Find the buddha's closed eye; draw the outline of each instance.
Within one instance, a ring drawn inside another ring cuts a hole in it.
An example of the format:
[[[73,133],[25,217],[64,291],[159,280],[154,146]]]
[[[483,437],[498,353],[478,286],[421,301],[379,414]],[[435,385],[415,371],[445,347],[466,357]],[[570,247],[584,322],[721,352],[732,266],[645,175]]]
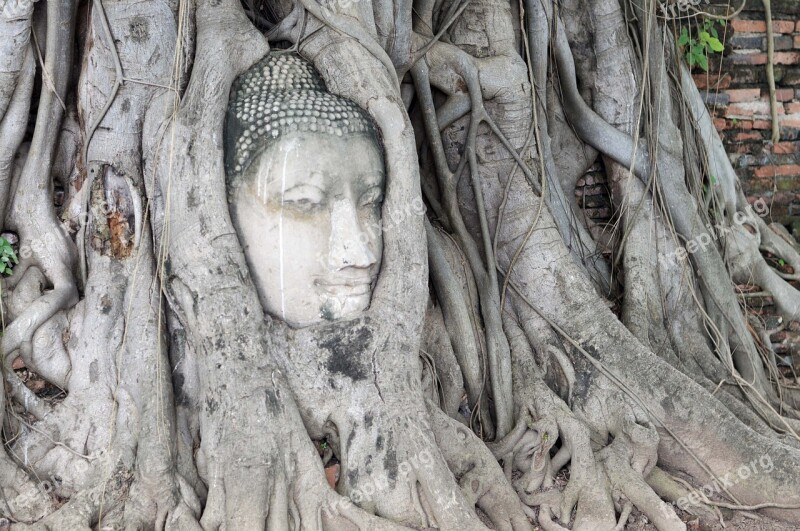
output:
[[[358,204],[363,207],[372,207],[377,206],[381,204],[383,200],[383,193],[382,188],[378,186],[374,186],[369,189],[365,192],[362,195]]]
[[[325,192],[316,186],[308,184],[300,184],[285,191],[280,199],[282,206],[305,212],[310,212],[322,206],[325,202]]]

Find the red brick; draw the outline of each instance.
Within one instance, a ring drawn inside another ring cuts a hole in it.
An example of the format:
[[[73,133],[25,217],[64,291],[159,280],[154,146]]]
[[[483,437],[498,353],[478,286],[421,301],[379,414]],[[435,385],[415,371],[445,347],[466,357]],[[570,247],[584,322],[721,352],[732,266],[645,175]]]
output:
[[[749,20],[743,20],[735,19],[730,22],[735,32],[758,33],[766,32],[766,25],[765,21]]]
[[[773,188],[773,178],[759,178],[747,176],[749,177],[743,182],[743,186],[750,192],[771,192]]]
[[[758,132],[740,132],[735,136],[735,140],[739,142],[743,142],[753,140],[762,140],[762,135]]]
[[[737,103],[729,105],[725,111],[725,116],[729,118],[732,117],[748,117],[756,115],[766,116],[770,114],[770,105],[768,101],[761,100],[757,101],[752,101]],[[780,106],[779,111],[783,113],[783,106]]]
[[[762,91],[758,88],[748,88],[746,89],[730,89],[724,92],[729,95],[729,101],[732,103],[744,102],[749,101],[754,101],[759,99]],[[792,89],[788,89],[793,94]]]
[[[794,99],[794,90],[790,88],[781,88],[776,90],[776,100],[780,102],[785,102],[790,101]]]
[[[791,52],[778,52],[774,53],[774,64],[779,65],[789,65],[800,64],[800,52],[793,51]]]
[[[788,20],[773,20],[773,25],[772,25],[774,33],[792,33],[794,30],[795,22]]]
[[[763,65],[767,64],[767,53],[734,53],[728,57],[734,64],[741,65]],[[781,52],[785,54],[790,52]],[[774,56],[778,56],[777,52]]]
[[[792,115],[779,117],[779,122],[781,127],[785,127],[794,128],[800,129],[800,115],[794,114]]]
[[[790,102],[785,104],[785,109],[787,114],[791,114],[800,113],[800,101],[796,102]]]
[[[772,122],[769,120],[754,120],[753,123],[753,129],[764,130],[771,129],[772,127]]]
[[[800,35],[795,35],[793,41],[793,47],[796,48],[800,48]]]
[[[791,154],[797,152],[797,143],[791,142],[780,142],[773,145],[772,149],[773,153],[778,154]]]
[[[708,73],[698,74],[693,75],[696,86],[700,89],[727,89],[731,83],[731,77],[730,73],[725,73],[720,76],[720,75]]]
[[[715,118],[713,121],[715,127],[718,131],[722,131],[728,128],[728,124],[724,118]]]
[[[766,33],[766,22],[759,20],[742,20],[736,19],[731,21],[731,25],[736,32],[749,33]],[[795,22],[788,20],[773,20],[772,26],[774,33],[792,33],[795,29]]]
[[[800,175],[800,165],[786,165],[764,166],[755,169],[753,174],[757,177],[787,176]]]
[[[796,22],[795,31],[800,33],[800,21],[798,21]]]

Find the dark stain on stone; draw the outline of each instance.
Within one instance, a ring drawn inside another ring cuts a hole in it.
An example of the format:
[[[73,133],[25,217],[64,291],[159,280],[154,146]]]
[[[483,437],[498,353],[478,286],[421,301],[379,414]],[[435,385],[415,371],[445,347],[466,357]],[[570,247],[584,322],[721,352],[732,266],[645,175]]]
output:
[[[98,369],[98,364],[97,360],[95,360],[90,363],[90,381],[91,383],[95,383],[97,382],[99,378]]]
[[[268,389],[266,392],[266,401],[265,399],[266,404],[270,409],[272,411],[280,411],[280,399],[278,396],[276,391],[272,389]]]
[[[347,471],[347,475],[350,488],[355,488],[358,482],[359,477],[358,468],[354,468]]]
[[[667,395],[660,402],[661,406],[663,407],[665,411],[670,412],[670,413],[675,411],[675,409],[673,401],[671,396]]]
[[[384,446],[384,439],[382,435],[378,435],[376,439],[376,450],[380,451],[383,450]]]
[[[588,360],[582,357],[575,359],[575,383],[573,389],[573,400],[577,400],[581,401],[586,399],[589,395],[594,380],[595,370]],[[594,359],[601,359],[594,347],[590,345],[584,345],[583,347]]]
[[[109,314],[113,305],[112,299],[106,294],[100,298],[100,309],[103,314]]]
[[[333,313],[332,309],[327,306],[323,306],[321,310],[321,316],[324,320],[329,321],[333,321],[336,319],[336,315]]]
[[[396,451],[393,446],[392,441],[393,438],[391,430],[388,434],[388,441],[387,448],[388,448],[384,457],[384,467],[391,482],[395,482],[397,480],[398,472],[398,467]]]
[[[136,42],[142,42],[149,38],[149,21],[144,17],[138,16],[132,18],[129,22],[129,31],[131,39]]]
[[[329,372],[346,376],[355,381],[364,380],[371,374],[368,363],[369,358],[368,351],[372,341],[372,332],[369,327],[364,324],[358,324],[354,326],[350,323],[337,323],[329,328],[324,335],[325,339],[317,342],[319,346],[329,351],[326,367]]]
[[[184,391],[185,380],[185,376],[180,372],[176,372],[173,376],[173,383],[175,394],[177,404],[181,406],[189,406],[190,402],[189,398]]]
[[[373,415],[370,413],[365,413],[364,418],[364,424],[365,428],[369,428],[372,426],[373,420]]]
[[[210,397],[206,399],[206,409],[209,414],[213,414],[218,410],[219,406],[218,402],[214,399],[214,398]]]
[[[191,187],[188,193],[187,198],[187,206],[192,209],[196,208],[199,203],[197,197],[195,188]]]

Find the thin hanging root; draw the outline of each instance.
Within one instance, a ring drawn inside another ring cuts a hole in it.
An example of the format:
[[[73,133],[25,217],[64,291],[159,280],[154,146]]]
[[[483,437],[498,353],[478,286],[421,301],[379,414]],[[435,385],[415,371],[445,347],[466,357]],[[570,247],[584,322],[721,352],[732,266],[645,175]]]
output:
[[[442,304],[442,311],[453,349],[463,376],[469,400],[470,407],[479,411],[484,422],[489,422],[488,404],[483,391],[484,383],[481,373],[482,369],[478,353],[479,349],[473,332],[472,323],[466,303],[443,252],[441,239],[426,218],[425,223],[428,246],[430,273],[434,283],[437,296]]]
[[[34,85],[35,73],[35,62],[32,47],[28,46],[22,69],[17,76],[17,82],[4,116],[0,120],[0,220],[5,220],[6,209],[10,199],[14,161],[20,146],[24,138],[29,115],[30,105]],[[4,113],[0,112],[0,116]]]
[[[559,71],[559,79],[564,99],[564,111],[570,123],[582,140],[619,164],[633,169],[635,174],[646,182],[650,166],[650,157],[644,148],[635,144],[630,136],[614,127],[599,116],[585,103],[577,88],[574,62],[565,32],[559,20],[554,52]]]
[[[29,52],[33,9],[33,2],[18,0],[9,0],[3,3],[3,8],[0,12],[0,62],[0,121],[1,123],[13,99],[16,88],[19,83],[19,76],[24,75],[26,56]]]
[[[66,2],[47,16],[48,32],[47,60],[44,66],[58,92],[54,92],[46,85],[42,87],[36,125],[29,154],[19,181],[12,209],[12,217],[19,221],[20,240],[31,243],[35,260],[53,283],[54,289],[34,302],[6,328],[2,339],[3,363],[7,371],[10,366],[12,354],[24,344],[30,342],[37,329],[59,311],[77,303],[78,296],[71,272],[71,265],[74,258],[71,242],[63,231],[53,211],[47,185],[50,176],[56,140],[59,133],[63,109],[59,102],[65,94],[69,77],[70,57],[63,58],[64,49],[72,49],[66,43],[72,40],[73,2]],[[17,398],[30,401],[40,415],[47,414],[47,408],[26,390],[12,370],[5,374]],[[42,242],[41,237],[49,238]]]
[[[497,422],[497,436],[502,437],[510,430],[512,425],[510,358],[507,342],[503,331],[499,313],[499,294],[491,243],[485,221],[485,214],[482,206],[477,210],[483,219],[482,226],[483,243],[488,262],[486,267],[475,242],[465,227],[456,198],[455,176],[448,167],[440,134],[430,86],[428,67],[425,61],[419,61],[411,69],[418,97],[421,102],[427,137],[433,154],[436,171],[443,197],[443,208],[459,242],[466,255],[479,289],[481,305],[486,331],[486,341],[489,353],[489,372]],[[473,148],[466,147],[467,159],[472,159],[474,191],[480,195],[480,186],[477,182],[477,162],[474,158],[474,141],[478,123],[474,116],[470,128]],[[481,96],[479,85],[476,89],[478,100]],[[437,50],[442,46],[440,42],[433,48]],[[478,108],[473,96],[473,109]],[[477,78],[467,84],[477,83]]]
[[[114,82],[109,95],[103,107],[89,127],[83,145],[82,160],[84,164],[89,165],[88,154],[91,141],[95,131],[116,99],[117,94],[124,80],[122,66],[101,0],[93,0],[93,9],[97,11],[106,44],[111,53],[115,68]],[[86,260],[86,232],[88,221],[80,225],[77,238],[80,269],[82,285],[86,285],[88,274]],[[91,168],[82,186],[81,192],[83,199],[80,203],[81,209],[79,213],[80,220],[84,213],[88,212],[91,199],[93,184],[98,172],[96,168]]]
[[[689,496],[693,490],[691,486],[685,483],[684,481],[674,477],[657,467],[653,467],[645,479],[650,487],[663,499],[670,502],[681,502],[681,508],[690,514],[697,517],[709,526],[717,522],[722,523],[722,515],[716,507],[703,503],[698,502],[696,505]]]
[[[774,70],[774,34],[772,25],[771,4],[771,0],[761,0],[764,8],[767,33],[767,62],[766,67],[769,92],[769,98],[771,114],[771,141],[773,144],[779,142],[780,138],[780,130],[778,114],[778,103],[776,98],[776,94]]]

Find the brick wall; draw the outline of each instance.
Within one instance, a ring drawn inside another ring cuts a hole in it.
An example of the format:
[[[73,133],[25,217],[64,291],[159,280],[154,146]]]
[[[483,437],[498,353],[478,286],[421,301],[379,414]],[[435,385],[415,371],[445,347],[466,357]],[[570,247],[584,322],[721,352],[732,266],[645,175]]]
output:
[[[710,60],[709,72],[695,71],[694,78],[715,118],[715,123],[741,181],[746,195],[754,199],[762,196],[771,206],[770,211],[773,220],[791,226],[796,236],[800,235],[800,0],[772,0],[774,43],[774,67],[781,139],[776,145],[770,144],[771,123],[766,71],[767,55],[766,23],[761,0],[747,0],[745,10],[734,20],[727,24],[724,31],[725,51]],[[723,39],[723,30],[718,35]]]
[[[725,41],[725,51],[709,60],[709,72],[693,71],[696,83],[715,119],[715,123],[750,202],[762,197],[770,206],[770,220],[788,225],[796,238],[800,239],[800,0],[772,0],[774,43],[774,64],[781,138],[775,146],[770,142],[771,122],[766,70],[766,24],[761,0],[747,0],[745,8],[737,19],[728,23],[724,31],[718,28],[719,37]],[[737,285],[737,294],[750,319],[766,323],[768,329],[779,330],[770,337],[781,371],[788,375],[793,370],[800,373],[800,321],[781,322],[772,298],[757,286]],[[601,225],[610,221],[612,209],[603,165],[599,160],[577,184],[575,195],[585,215]],[[764,255],[768,262],[787,273],[794,273],[789,266],[779,264],[771,255]]]

